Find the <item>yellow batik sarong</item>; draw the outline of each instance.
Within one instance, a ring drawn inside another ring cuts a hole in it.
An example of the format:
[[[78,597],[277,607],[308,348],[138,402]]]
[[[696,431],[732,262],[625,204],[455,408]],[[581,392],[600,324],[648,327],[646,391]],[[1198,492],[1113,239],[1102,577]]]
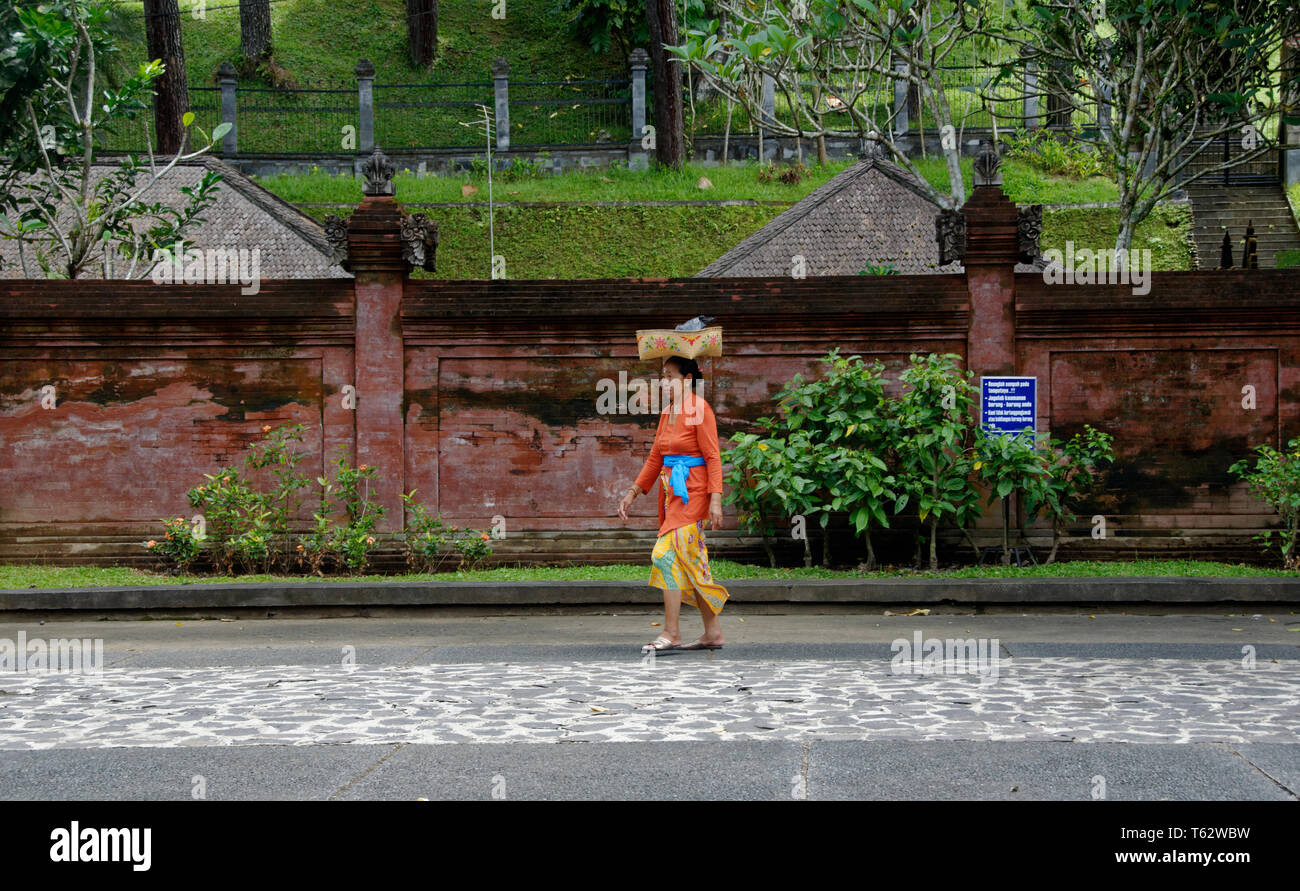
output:
[[[698,605],[697,591],[715,615],[720,613],[729,594],[726,588],[713,580],[708,563],[707,549],[697,521],[669,531],[659,537],[652,554],[652,564],[649,585],[667,590],[680,590],[682,602]]]

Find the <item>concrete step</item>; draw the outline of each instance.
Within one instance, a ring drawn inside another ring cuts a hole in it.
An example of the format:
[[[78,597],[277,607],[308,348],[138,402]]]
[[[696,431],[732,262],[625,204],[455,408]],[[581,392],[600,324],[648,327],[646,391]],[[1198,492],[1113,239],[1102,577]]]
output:
[[[1188,188],[1188,195],[1194,213],[1193,236],[1201,268],[1215,268],[1218,264],[1224,233],[1229,234],[1234,262],[1240,264],[1248,225],[1254,227],[1259,264],[1263,268],[1275,267],[1277,253],[1286,250],[1300,250],[1300,228],[1280,185],[1243,187],[1231,187],[1198,185]]]

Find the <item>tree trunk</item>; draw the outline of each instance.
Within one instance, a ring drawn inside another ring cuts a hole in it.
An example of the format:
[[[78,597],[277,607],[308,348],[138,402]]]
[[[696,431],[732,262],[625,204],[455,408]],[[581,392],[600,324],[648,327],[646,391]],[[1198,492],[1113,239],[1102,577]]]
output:
[[[437,0],[406,0],[408,46],[411,59],[417,66],[428,67],[436,57],[437,27]]]
[[[161,60],[165,68],[163,75],[154,81],[154,103],[157,149],[160,154],[174,154],[187,147],[186,131],[182,118],[189,109],[184,54],[181,33],[178,0],[144,0],[144,9],[148,58]]]
[[[1059,526],[1055,518],[1053,518],[1053,541],[1051,550],[1046,561],[1047,564],[1054,563],[1059,543]]]
[[[1116,238],[1115,251],[1123,251],[1126,255],[1131,246],[1134,228],[1133,217],[1134,217],[1133,208],[1129,207],[1121,207],[1121,224]]]
[[[775,555],[771,539],[767,532],[767,519],[764,511],[760,508],[757,512],[761,531],[763,546],[769,560],[770,567],[776,569],[776,562]]]
[[[810,540],[805,530],[804,541],[804,562],[805,568],[811,568],[812,564],[812,558]]]
[[[240,0],[239,5],[240,12],[241,52],[246,59],[256,62],[262,60],[271,53],[271,31],[270,0]]]
[[[829,523],[823,527],[823,541],[822,568],[829,568],[830,562],[830,540]]]
[[[1002,554],[1001,561],[1003,565],[1009,566],[1010,560],[1010,554],[1008,537],[1009,515],[1007,498],[1004,495],[1001,499],[1002,505]]]
[[[660,165],[681,171],[685,158],[683,110],[682,105],[682,63],[664,49],[664,45],[676,45],[679,41],[674,0],[648,0],[646,5],[653,76],[656,156]]]
[[[932,571],[938,571],[937,550],[937,528],[938,520],[936,516],[932,514],[930,522],[929,564]]]
[[[867,571],[873,571],[876,567],[876,560],[874,552],[873,544],[869,525],[863,532],[867,548]]]

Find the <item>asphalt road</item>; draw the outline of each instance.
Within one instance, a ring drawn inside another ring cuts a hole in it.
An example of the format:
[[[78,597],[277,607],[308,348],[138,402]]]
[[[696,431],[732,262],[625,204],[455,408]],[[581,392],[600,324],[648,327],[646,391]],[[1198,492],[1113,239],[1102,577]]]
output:
[[[930,616],[886,616],[856,608],[737,607],[724,612],[725,649],[642,656],[638,647],[658,635],[657,614],[640,608],[546,610],[375,610],[369,618],[225,615],[217,618],[0,621],[0,667],[6,641],[103,640],[100,671],[0,671],[0,798],[14,800],[634,799],[833,800],[1295,800],[1300,793],[1300,614],[1283,606],[1233,614],[1214,608],[1127,610],[934,610]],[[683,616],[683,639],[699,635],[698,615]]]

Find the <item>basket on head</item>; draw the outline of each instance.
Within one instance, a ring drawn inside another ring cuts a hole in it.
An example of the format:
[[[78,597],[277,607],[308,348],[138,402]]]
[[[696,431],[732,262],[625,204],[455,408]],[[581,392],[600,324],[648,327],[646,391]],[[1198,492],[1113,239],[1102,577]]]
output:
[[[693,331],[680,331],[668,329],[649,329],[636,331],[639,356],[641,360],[678,356],[689,359],[705,356],[722,356],[722,329],[720,325]]]

